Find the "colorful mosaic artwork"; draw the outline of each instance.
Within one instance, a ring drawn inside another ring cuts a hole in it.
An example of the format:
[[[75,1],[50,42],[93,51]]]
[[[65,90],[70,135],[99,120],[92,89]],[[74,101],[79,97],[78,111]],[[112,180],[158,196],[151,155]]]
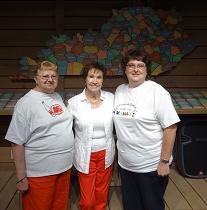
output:
[[[52,36],[46,43],[47,48],[42,49],[37,55],[38,61],[35,60],[27,56],[23,56],[20,61],[21,67],[23,71],[27,71],[37,64],[37,62],[47,59],[57,64],[60,75],[80,75],[83,67],[87,64],[96,61],[106,66],[108,75],[122,75],[123,70],[121,68],[120,64],[121,56],[128,51],[132,49],[140,49],[145,51],[150,57],[152,61],[151,68],[152,75],[156,76],[164,72],[172,69],[183,57],[194,49],[195,44],[183,30],[182,27],[182,17],[173,10],[168,11],[160,10],[154,10],[149,7],[135,7],[131,8],[124,8],[120,10],[113,10],[113,15],[107,22],[102,25],[100,31],[94,31],[93,29],[89,29],[85,34],[76,33],[73,37],[70,37],[65,34],[62,35]]]

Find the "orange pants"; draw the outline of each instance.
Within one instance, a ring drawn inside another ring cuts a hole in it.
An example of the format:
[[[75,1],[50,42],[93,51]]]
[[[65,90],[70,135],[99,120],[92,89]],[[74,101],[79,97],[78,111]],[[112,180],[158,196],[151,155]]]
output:
[[[23,208],[25,210],[66,210],[68,209],[69,199],[69,192],[70,174],[70,170],[60,174],[48,176],[40,177],[28,177],[29,187],[28,191],[22,196]]]
[[[80,210],[105,210],[107,205],[107,200],[110,182],[113,167],[112,165],[106,169],[105,168],[105,150],[100,151],[91,153],[90,163],[89,170],[89,174],[85,174],[80,172],[78,172],[79,183],[80,187]]]

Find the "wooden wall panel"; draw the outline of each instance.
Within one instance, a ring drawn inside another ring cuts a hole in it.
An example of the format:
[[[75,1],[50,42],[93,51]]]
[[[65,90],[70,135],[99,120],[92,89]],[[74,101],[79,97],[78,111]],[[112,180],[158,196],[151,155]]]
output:
[[[105,17],[98,17],[94,18],[93,16],[91,17],[86,17],[82,16],[84,17],[66,17],[65,20],[65,29],[67,30],[74,29],[78,31],[81,30],[89,30],[87,29],[92,28],[94,30],[99,30],[100,32],[101,27],[103,24],[103,23],[107,22],[107,18]]]
[[[175,68],[163,74],[166,75],[175,75],[182,76],[180,75],[187,76],[198,76],[207,75],[207,59],[183,59]]]
[[[0,47],[0,66],[1,64],[1,60],[8,60],[6,59],[13,60],[19,60],[21,56],[29,56],[34,58],[37,57],[38,52],[39,52],[44,48],[46,48],[46,46],[44,45],[40,46],[22,46],[6,46]]]
[[[55,34],[55,31],[53,30],[12,30],[2,30],[0,34],[0,46],[19,46],[17,47],[26,46],[34,47],[39,46],[45,46],[45,43],[51,35]]]
[[[203,59],[207,59],[207,46],[199,46],[197,47],[189,54],[185,56],[185,58],[194,59],[200,59],[198,58]]]
[[[201,0],[199,1],[201,2],[194,1],[194,5],[189,5],[189,3],[187,2],[185,2],[185,5],[179,7],[180,6],[176,6],[178,7],[178,10],[185,18],[185,16],[189,16],[200,17],[207,16],[207,9],[206,11],[207,6],[205,1]],[[182,2],[181,0],[180,2]]]
[[[23,30],[54,30],[55,26],[55,18],[54,16],[50,17],[46,17],[42,16],[34,17],[15,16],[11,17],[13,16],[6,17],[2,16],[4,17],[0,17],[0,22],[1,30]]]
[[[207,88],[207,75],[203,76],[192,76],[194,75],[188,76],[183,75],[181,76],[177,76],[166,75],[162,76],[159,76],[154,79],[154,81],[155,81],[167,88],[192,88]]]
[[[202,45],[200,46],[207,45],[207,37],[206,39],[207,35],[207,30],[199,29],[201,30],[186,30],[186,31],[191,38],[196,41],[197,45]]]
[[[23,1],[19,0],[15,1],[6,0],[2,1],[2,0],[0,2],[1,3],[0,12],[0,16],[11,16],[9,17],[22,16],[26,17],[31,16],[29,17],[38,16],[55,16],[55,1],[50,0],[46,1],[38,1],[32,0],[34,1],[28,0]]]
[[[1,147],[4,146],[2,147],[10,146],[10,143],[9,142],[4,140],[5,134],[8,128],[10,120],[11,120],[11,116],[9,115],[6,116],[6,115],[2,116],[1,116],[0,131],[0,139]]]
[[[0,86],[1,84],[0,88],[3,89],[29,89],[34,87],[35,85],[35,84],[32,80],[30,81],[25,81],[21,80],[19,81],[15,81],[11,80],[8,76],[1,76],[0,79]]]
[[[132,6],[132,1],[122,0],[101,0],[97,1],[89,0],[86,1],[82,0],[75,0],[73,1],[69,0],[65,0],[64,6],[66,7],[65,11],[66,16],[70,15],[72,11],[73,16],[76,15],[80,16],[88,14],[87,16],[91,16],[90,15],[89,11],[92,14],[96,14],[96,16],[100,16],[108,14],[110,14],[112,9],[120,9],[124,7],[131,6]]]
[[[192,29],[197,30],[207,30],[207,16],[185,16],[182,21],[182,22],[184,29],[188,30]]]
[[[19,74],[20,67],[19,62],[19,60],[1,60],[0,58],[0,77],[3,76],[8,76],[15,75]],[[0,89],[1,87],[1,82],[0,84]]]
[[[197,14],[202,14],[197,11],[201,11],[206,12],[204,11],[207,5],[207,2],[202,0],[174,0],[170,1],[162,0],[147,0],[142,2],[146,2],[146,4],[144,5],[159,9],[160,8],[165,9],[169,9],[176,8],[176,10],[180,11],[191,11],[191,14],[194,10],[198,12]]]
[[[70,4],[66,4],[65,11],[65,17],[86,17],[84,18],[91,17],[97,18],[101,17],[105,17],[107,18],[112,16],[112,10],[106,10],[103,8],[97,8],[92,10],[88,10],[81,7],[82,8],[78,9],[71,8]]]

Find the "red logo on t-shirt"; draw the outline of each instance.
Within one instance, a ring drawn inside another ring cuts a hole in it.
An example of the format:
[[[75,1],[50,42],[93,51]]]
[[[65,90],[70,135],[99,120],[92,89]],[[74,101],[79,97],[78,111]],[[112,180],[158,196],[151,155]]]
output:
[[[50,107],[49,113],[54,116],[55,115],[59,115],[63,113],[63,109],[61,105],[57,104],[53,105]]]

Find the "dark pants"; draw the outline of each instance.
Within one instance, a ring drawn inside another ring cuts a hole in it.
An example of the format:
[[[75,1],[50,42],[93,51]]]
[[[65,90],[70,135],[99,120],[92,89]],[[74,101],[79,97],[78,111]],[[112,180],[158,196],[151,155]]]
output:
[[[164,177],[158,176],[156,171],[145,173],[137,173],[128,171],[120,167],[119,166],[120,170],[122,185],[122,193],[124,210],[164,210],[165,208],[164,201],[163,197],[168,183],[169,177],[167,176]]]

